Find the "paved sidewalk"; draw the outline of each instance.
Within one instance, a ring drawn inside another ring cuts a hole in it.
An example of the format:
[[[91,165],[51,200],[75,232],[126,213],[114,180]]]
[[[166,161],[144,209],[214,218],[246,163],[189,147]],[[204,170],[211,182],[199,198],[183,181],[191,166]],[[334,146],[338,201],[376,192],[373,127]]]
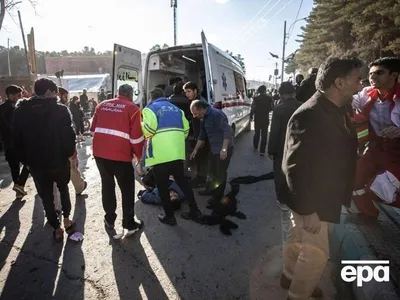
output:
[[[364,283],[362,287],[357,287],[356,283],[348,284],[343,283],[338,272],[336,277],[343,289],[339,289],[338,294],[349,295],[350,291],[355,300],[393,300],[400,299],[398,288],[400,281],[400,228],[399,223],[400,217],[398,210],[385,205],[379,205],[380,212],[379,221],[375,224],[368,224],[347,219],[350,214],[358,211],[353,205],[350,211],[343,208],[342,215],[342,224],[333,226],[331,237],[332,251],[338,264],[342,260],[389,260],[390,264],[390,283],[372,281],[368,283]]]

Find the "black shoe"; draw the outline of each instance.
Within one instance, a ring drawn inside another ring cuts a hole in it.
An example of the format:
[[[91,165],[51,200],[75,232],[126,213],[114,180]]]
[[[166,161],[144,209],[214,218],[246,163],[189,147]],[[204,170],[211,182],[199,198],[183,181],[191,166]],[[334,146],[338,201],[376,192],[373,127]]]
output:
[[[176,226],[177,224],[177,222],[174,216],[159,215],[158,218],[160,222],[171,226]]]
[[[265,153],[260,153],[260,156],[265,156]]]
[[[108,222],[105,218],[104,220],[104,223],[107,229],[111,229],[110,230],[115,228],[115,226],[114,222],[110,223],[112,222]]]
[[[182,213],[181,216],[184,219],[188,220],[192,220],[200,224],[205,224],[205,222],[204,218],[202,214],[199,210],[195,210],[197,211],[186,212],[188,213]]]
[[[125,233],[125,237],[127,237],[134,234],[136,231],[140,230],[143,226],[144,225],[142,221],[139,221],[139,223],[135,221],[134,220],[134,224],[131,226],[130,226],[127,228],[123,228],[128,231]]]

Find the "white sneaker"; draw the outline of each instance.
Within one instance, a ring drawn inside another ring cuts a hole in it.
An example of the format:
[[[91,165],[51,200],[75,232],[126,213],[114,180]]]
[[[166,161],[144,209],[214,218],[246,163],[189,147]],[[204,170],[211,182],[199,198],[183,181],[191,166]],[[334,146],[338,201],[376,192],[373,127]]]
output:
[[[279,208],[283,211],[287,211],[290,209],[286,206],[288,205],[283,204],[278,201],[276,203]]]

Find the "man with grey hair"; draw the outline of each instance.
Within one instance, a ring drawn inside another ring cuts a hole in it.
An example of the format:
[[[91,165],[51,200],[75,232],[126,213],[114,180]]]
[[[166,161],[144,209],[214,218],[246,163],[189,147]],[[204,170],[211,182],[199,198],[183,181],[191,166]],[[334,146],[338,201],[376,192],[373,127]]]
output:
[[[358,59],[346,58],[329,58],[319,69],[316,81],[317,92],[295,112],[289,121],[287,128],[282,165],[288,191],[287,204],[291,209],[291,225],[284,250],[284,264],[281,279],[281,286],[289,290],[287,299],[296,300],[303,300],[322,296],[322,290],[316,287],[326,265],[329,251],[328,230],[328,223],[340,223],[341,205],[350,206],[355,177],[357,149],[357,135],[344,109],[352,100],[352,96],[361,90],[361,71],[362,64]]]
[[[123,228],[127,231],[126,236],[131,234],[142,226],[141,222],[136,222],[134,218],[135,183],[132,162],[136,157],[136,167],[140,176],[142,174],[141,163],[144,140],[141,128],[141,117],[140,110],[133,102],[133,90],[132,86],[126,84],[119,87],[119,94],[117,98],[102,102],[96,108],[90,132],[94,132],[93,143],[93,155],[100,173],[102,185],[102,201],[105,212],[105,224],[108,229],[113,229],[116,218],[116,209],[115,178],[116,178],[122,194]]]
[[[164,210],[166,214],[158,216],[160,222],[173,226],[177,224],[170,198],[169,185],[170,187],[169,178],[172,175],[176,183],[182,190],[190,208],[190,212],[181,214],[182,218],[192,220],[199,223],[203,223],[203,217],[196,204],[193,192],[189,184],[184,175],[184,163],[186,156],[185,140],[189,132],[189,126],[188,121],[185,117],[184,112],[174,105],[164,96],[164,92],[160,88],[156,88],[150,92],[150,103],[142,110],[143,120],[142,127],[143,133],[147,140],[145,160],[145,167],[153,167],[153,172]]]
[[[214,188],[211,192],[212,196],[208,204],[212,206],[220,201],[224,195],[224,191],[227,183],[227,172],[233,152],[233,137],[231,128],[229,125],[227,117],[220,109],[212,108],[207,102],[200,100],[194,100],[191,104],[190,108],[194,118],[202,120],[201,130],[195,147],[190,157],[191,160],[195,159],[199,151],[204,145],[205,141],[208,140],[210,145],[210,167],[209,174],[211,181],[210,185]]]

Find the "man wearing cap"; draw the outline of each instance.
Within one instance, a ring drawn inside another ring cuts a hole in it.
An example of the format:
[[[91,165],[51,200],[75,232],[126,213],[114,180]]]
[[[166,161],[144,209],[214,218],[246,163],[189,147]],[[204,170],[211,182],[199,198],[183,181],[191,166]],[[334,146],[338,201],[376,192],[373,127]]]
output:
[[[277,197],[277,205],[283,210],[287,210],[287,206],[284,204],[285,200],[284,189],[285,191],[285,181],[281,168],[283,156],[287,125],[290,118],[297,109],[302,103],[295,99],[295,87],[289,82],[283,82],[279,88],[279,92],[281,101],[279,105],[274,108],[273,113],[268,144],[268,155],[273,162],[274,179],[275,183],[275,189]]]
[[[91,132],[93,132],[93,153],[100,173],[102,185],[102,201],[105,212],[105,224],[108,229],[113,229],[116,218],[116,209],[115,178],[116,178],[122,194],[123,228],[129,232],[125,235],[131,234],[142,226],[141,222],[137,223],[134,218],[134,183],[134,170],[132,166],[132,159],[136,156],[136,165],[139,175],[142,175],[141,165],[142,153],[144,142],[141,126],[141,114],[140,110],[133,102],[133,96],[134,92],[132,86],[126,84],[119,87],[118,97],[101,103],[96,108],[91,128]]]

